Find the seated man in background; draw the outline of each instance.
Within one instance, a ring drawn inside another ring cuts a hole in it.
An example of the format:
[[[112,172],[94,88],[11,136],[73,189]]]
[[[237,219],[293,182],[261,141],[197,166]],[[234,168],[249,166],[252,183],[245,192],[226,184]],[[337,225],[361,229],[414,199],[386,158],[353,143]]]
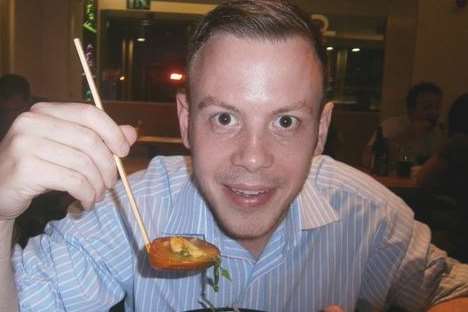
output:
[[[409,159],[415,164],[421,164],[430,157],[439,145],[442,139],[442,134],[438,122],[442,98],[442,90],[437,85],[427,82],[422,82],[412,87],[408,93],[406,99],[406,104],[407,114],[387,119],[381,123],[383,135],[389,142],[389,148],[390,162],[394,162],[404,157]],[[363,164],[366,168],[370,168],[372,157],[372,146],[377,135],[374,133],[365,148],[363,154]]]
[[[188,59],[188,90],[176,97],[181,138],[193,157],[155,157],[145,171],[131,177],[133,190],[150,238],[174,235],[191,235],[204,238],[220,248],[222,265],[230,272],[232,280],[220,279],[218,292],[204,286],[206,278],[215,278],[212,271],[173,274],[155,271],[148,262],[143,238],[129,208],[122,185],[117,180],[113,154],[124,157],[137,138],[133,127],[116,125],[105,113],[90,105],[71,103],[39,103],[17,119],[0,145],[0,176],[7,177],[0,182],[0,275],[0,311],[14,311],[18,300],[20,308],[29,311],[104,311],[124,297],[127,311],[185,311],[201,308],[200,297],[208,299],[217,307],[234,306],[272,312],[291,311],[319,311],[333,306],[334,311],[356,311],[380,311],[394,304],[410,311],[420,311],[440,302],[468,295],[468,266],[447,257],[444,252],[430,244],[430,229],[414,220],[411,210],[398,198],[367,175],[322,154],[331,114],[331,106],[322,102],[326,80],[326,55],[319,32],[311,22],[310,16],[286,1],[260,0],[240,0],[222,3],[204,17],[191,38]],[[30,240],[24,249],[16,246],[11,254],[10,243],[12,221],[26,208],[31,198],[49,189],[68,191],[90,209],[78,218],[67,217],[48,226],[45,234]]]
[[[468,261],[468,186],[468,93],[466,93],[456,99],[450,109],[448,116],[448,133],[449,139],[447,143],[442,146],[440,150],[436,153],[419,169],[416,177],[419,185],[427,190],[451,197],[454,201],[454,209],[450,211],[441,211],[442,215],[451,216],[446,225],[451,224],[447,229],[450,234],[450,243],[454,245],[452,254],[451,255],[466,262]]]

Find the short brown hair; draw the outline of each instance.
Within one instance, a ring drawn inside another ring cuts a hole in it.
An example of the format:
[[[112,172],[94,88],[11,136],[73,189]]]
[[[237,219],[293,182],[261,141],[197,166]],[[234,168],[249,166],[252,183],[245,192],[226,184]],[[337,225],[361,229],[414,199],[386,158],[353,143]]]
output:
[[[31,99],[31,94],[30,85],[28,81],[25,77],[19,75],[13,74],[6,74],[0,77],[0,101],[5,101],[15,96],[21,96],[25,102],[29,102]]]
[[[428,93],[433,94],[438,96],[442,96],[443,93],[440,87],[434,83],[430,82],[420,82],[412,87],[409,91],[406,98],[407,111],[413,111],[416,109],[416,105],[417,99],[421,94]]]
[[[273,40],[283,40],[295,36],[300,36],[309,41],[322,67],[322,73],[323,83],[326,83],[327,71],[327,62],[326,53],[322,43],[322,37],[320,31],[307,14],[295,5],[287,1],[277,0],[234,0],[222,3],[206,15],[197,26],[190,40],[187,61],[189,76],[190,77],[191,66],[198,52],[213,35],[220,33],[228,33],[240,38],[253,38]]]

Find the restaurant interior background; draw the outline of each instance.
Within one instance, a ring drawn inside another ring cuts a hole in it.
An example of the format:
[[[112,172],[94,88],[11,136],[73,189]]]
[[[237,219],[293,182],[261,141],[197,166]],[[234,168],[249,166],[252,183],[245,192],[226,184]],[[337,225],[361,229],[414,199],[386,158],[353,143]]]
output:
[[[12,72],[24,75],[31,83],[34,95],[53,101],[82,101],[90,98],[72,42],[75,37],[83,38],[88,60],[93,70],[108,112],[117,122],[125,122],[138,126],[143,135],[178,137],[174,99],[176,90],[183,85],[185,76],[185,54],[187,37],[197,20],[216,5],[217,1],[81,0],[0,0],[0,74]],[[460,0],[302,0],[296,3],[321,21],[330,60],[329,68],[330,78],[327,96],[337,103],[333,118],[339,141],[335,157],[352,165],[359,165],[362,149],[380,120],[405,112],[405,95],[412,84],[422,81],[433,81],[444,89],[444,113],[455,97],[468,90],[468,8]],[[159,146],[159,151],[166,152],[170,147]]]

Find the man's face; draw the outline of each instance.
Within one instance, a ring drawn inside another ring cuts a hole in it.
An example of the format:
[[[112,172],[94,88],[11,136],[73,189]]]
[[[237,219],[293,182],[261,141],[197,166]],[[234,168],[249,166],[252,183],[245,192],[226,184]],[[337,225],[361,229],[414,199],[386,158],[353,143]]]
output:
[[[179,117],[182,135],[187,146],[191,148],[195,178],[217,219],[227,234],[236,239],[246,240],[257,239],[270,235],[287,211],[292,201],[301,189],[307,176],[318,137],[320,102],[322,91],[322,80],[321,67],[310,45],[301,37],[294,37],[284,41],[273,42],[266,40],[240,39],[230,35],[218,36],[210,39],[199,53],[192,67],[190,109],[183,98],[178,99]]]
[[[426,121],[430,123],[433,127],[437,122],[439,115],[441,104],[442,99],[440,95],[430,92],[423,92],[416,97],[416,103],[414,112],[412,114],[413,120],[422,121]]]

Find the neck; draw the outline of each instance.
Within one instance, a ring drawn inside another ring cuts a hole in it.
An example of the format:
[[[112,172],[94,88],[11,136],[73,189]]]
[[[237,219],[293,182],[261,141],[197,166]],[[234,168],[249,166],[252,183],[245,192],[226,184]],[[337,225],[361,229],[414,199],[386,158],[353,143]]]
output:
[[[260,237],[252,239],[253,238],[243,239],[237,239],[237,240],[241,246],[248,250],[255,259],[258,259],[263,251],[269,240],[273,232],[272,231]]]
[[[235,239],[239,242],[239,244],[249,251],[254,258],[258,260],[265,247],[273,234],[279,225],[285,217],[286,211],[277,221],[275,225],[270,228],[266,233],[257,237],[243,238],[239,238]]]

